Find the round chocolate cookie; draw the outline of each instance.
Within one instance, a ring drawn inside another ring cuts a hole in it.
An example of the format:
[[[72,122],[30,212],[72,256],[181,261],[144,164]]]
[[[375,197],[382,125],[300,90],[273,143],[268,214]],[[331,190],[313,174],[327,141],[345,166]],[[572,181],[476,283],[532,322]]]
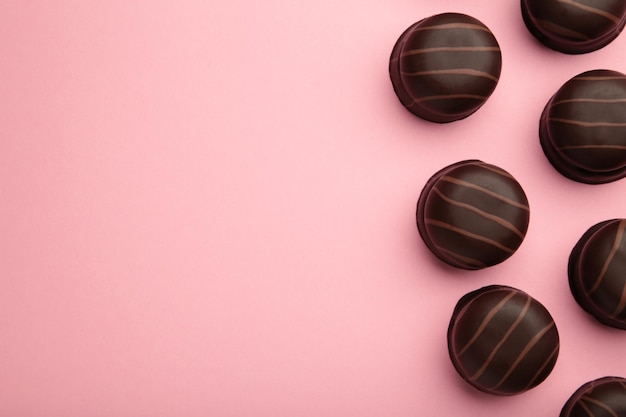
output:
[[[428,121],[443,123],[463,119],[478,110],[493,92],[499,79],[502,64],[500,48],[492,32],[482,23],[473,17],[456,13],[444,13],[424,19],[410,26],[400,37],[394,47],[390,58],[389,71],[394,90],[403,105],[413,114]]]
[[[477,160],[466,160],[451,165],[439,171],[429,179],[422,191],[418,200],[416,216],[418,230],[427,247],[442,261],[452,266],[464,269],[480,269],[498,264],[509,258],[520,246],[524,238],[528,227],[530,212],[527,198],[522,188],[512,175],[500,168]]]
[[[560,417],[586,417],[595,416],[626,417],[626,379],[619,377],[610,376],[597,379],[583,384],[568,400],[565,404],[560,414]]]
[[[602,323],[620,329],[626,329],[626,240],[625,235],[626,219],[614,219],[601,222],[593,226],[585,232],[573,249],[569,258],[568,271],[570,289],[577,303],[586,311]]]
[[[626,76],[619,72],[608,70],[593,70],[579,74],[565,83],[547,103],[541,116],[539,130],[540,143],[546,156],[552,165],[564,176],[578,182],[595,184],[611,182],[626,177]]]
[[[448,348],[450,357],[455,368],[464,380],[479,390],[495,395],[513,395],[522,393],[536,386],[546,379],[555,365],[559,350],[559,335],[552,317],[543,305],[521,290],[507,286],[491,285],[469,293],[462,297],[455,307],[448,330]]]
[[[594,51],[605,46],[615,39],[623,29],[626,22],[626,1],[622,0],[521,0],[521,6],[523,19],[529,31],[543,44],[557,51],[570,54],[580,54]]]

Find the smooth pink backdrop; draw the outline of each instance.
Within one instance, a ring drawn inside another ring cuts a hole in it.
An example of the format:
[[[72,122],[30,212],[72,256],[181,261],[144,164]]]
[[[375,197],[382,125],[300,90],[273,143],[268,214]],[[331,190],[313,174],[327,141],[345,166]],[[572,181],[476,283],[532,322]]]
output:
[[[561,178],[544,158],[537,139],[538,116],[547,100],[568,78],[588,69],[607,68],[625,72],[626,34],[598,52],[572,57],[548,50],[532,38],[522,23],[518,1],[463,0],[333,1],[152,0],[38,1],[6,0],[0,3],[0,417],[139,416],[406,417],[422,415],[453,416],[557,416],[563,403],[582,382],[606,375],[626,375],[626,333],[597,324],[574,303],[567,285],[566,264],[569,251],[584,230],[600,220],[626,216],[626,180],[596,187]],[[526,240],[511,259],[486,271],[468,272],[445,267],[428,252],[416,231],[414,213],[417,196],[430,175],[448,163],[473,157],[504,167],[523,184],[531,205],[531,223]],[[553,373],[536,390],[506,398],[485,395],[466,385],[454,371],[446,351],[446,329],[454,304],[465,292],[494,283],[520,287],[542,302],[553,314],[561,336],[561,353]],[[504,63],[500,82],[487,104],[467,120],[445,125],[425,123],[404,110],[393,93],[386,68],[394,41],[407,26],[424,17],[446,11],[465,12],[488,24],[501,44]]]

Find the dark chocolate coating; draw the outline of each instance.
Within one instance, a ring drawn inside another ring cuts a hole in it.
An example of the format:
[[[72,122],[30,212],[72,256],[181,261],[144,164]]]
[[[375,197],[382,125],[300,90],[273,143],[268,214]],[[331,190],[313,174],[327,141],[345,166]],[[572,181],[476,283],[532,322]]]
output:
[[[416,217],[419,233],[429,249],[442,261],[452,266],[464,269],[480,269],[498,264],[509,258],[518,248],[524,239],[528,226],[530,213],[527,198],[520,184],[507,172],[496,166],[476,160],[468,160],[453,164],[441,170],[431,177],[423,189],[418,200]]]
[[[555,365],[559,350],[559,335],[552,317],[543,305],[520,289],[504,286],[492,285],[469,293],[462,297],[455,307],[448,330],[448,350],[454,367],[464,380],[479,390],[495,395],[513,395],[522,393],[536,386],[546,379]]]
[[[490,30],[482,23],[473,17],[456,13],[444,13],[424,19],[410,26],[400,37],[394,47],[390,58],[389,69],[392,85],[401,103],[412,113],[419,117],[432,122],[445,123],[465,118],[482,106],[495,89],[500,76],[502,60],[499,45]]]
[[[530,32],[543,44],[557,51],[570,54],[579,54],[591,52],[601,48],[613,41],[623,29],[626,22],[626,1],[622,0],[521,0],[522,15],[525,23]]]
[[[597,379],[586,383],[579,388],[568,400],[565,404],[560,414],[560,417],[626,417],[626,379],[619,377],[610,376]]]
[[[579,182],[593,184],[612,182],[626,176],[626,76],[619,72],[608,70],[592,70],[580,74],[567,81],[547,103],[541,116],[539,128],[540,143],[546,156],[550,162],[562,175]]]
[[[626,329],[626,240],[624,233],[626,226],[626,219],[614,219],[601,222],[593,226],[585,232],[573,249],[569,258],[568,273],[570,289],[577,303],[586,311],[602,323],[620,329]]]

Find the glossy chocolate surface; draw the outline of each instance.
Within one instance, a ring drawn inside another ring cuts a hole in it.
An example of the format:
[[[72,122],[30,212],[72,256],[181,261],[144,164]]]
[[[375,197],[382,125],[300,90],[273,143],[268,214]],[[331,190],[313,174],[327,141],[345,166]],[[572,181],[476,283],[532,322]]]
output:
[[[521,0],[522,15],[525,23],[530,32],[543,44],[555,50],[570,54],[580,54],[594,51],[605,46],[614,40],[623,29],[626,22],[626,1],[622,0]]]
[[[463,14],[453,13],[444,13],[426,18],[409,27],[396,42],[390,58],[389,71],[394,90],[403,105],[416,116],[434,122],[443,123],[463,119],[478,110],[493,92],[499,79],[502,64],[500,48],[494,36],[486,26],[475,18]]]
[[[626,329],[626,239],[625,235],[626,219],[614,219],[598,223],[587,230],[575,246],[569,258],[568,272],[570,288],[575,299],[582,308],[602,323],[621,329]]]
[[[493,285],[479,289],[462,297],[456,305],[448,330],[448,346],[450,357],[455,368],[464,380],[479,390],[496,395],[513,395],[522,393],[540,384],[550,374],[557,360],[559,349],[559,335],[553,319],[543,305],[521,290],[510,287]]]
[[[498,264],[509,258],[520,246],[524,238],[528,227],[530,211],[525,193],[519,183],[507,172],[496,166],[476,160],[468,160],[453,164],[441,170],[431,177],[422,191],[418,200],[416,217],[419,233],[429,249],[442,261],[452,266],[464,269],[480,269]]]
[[[626,379],[619,377],[610,376],[597,379],[586,383],[579,388],[568,400],[565,404],[560,414],[560,417],[602,417],[606,416],[615,417],[626,417]]]
[[[539,131],[540,141],[545,154],[553,166],[563,175],[575,181],[592,184],[606,183],[626,177],[626,76],[619,72],[607,70],[591,70],[578,75],[566,82],[548,102],[541,115]]]

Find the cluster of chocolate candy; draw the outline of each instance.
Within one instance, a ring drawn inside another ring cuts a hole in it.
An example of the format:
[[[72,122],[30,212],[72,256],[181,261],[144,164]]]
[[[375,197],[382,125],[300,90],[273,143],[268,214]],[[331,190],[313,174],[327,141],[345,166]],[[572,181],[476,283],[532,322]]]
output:
[[[530,208],[522,187],[511,174],[499,167],[477,160],[465,160],[443,168],[428,180],[418,199],[416,218],[419,232],[427,247],[442,261],[456,268],[478,270],[501,263],[515,253],[525,237],[529,222]],[[542,304],[520,289],[492,284],[461,297],[454,309],[448,330],[448,350],[454,367],[465,381],[481,391],[499,395],[520,394],[540,384],[552,371],[559,353],[559,335],[552,316]],[[502,63],[500,47],[493,33],[479,20],[460,13],[445,13],[423,19],[407,28],[395,44],[390,57],[389,71],[394,91],[405,108],[418,117],[436,123],[453,122],[467,117],[477,111],[493,93],[499,80]],[[591,184],[607,183],[626,177],[626,75],[609,69],[592,69],[569,79],[549,100],[539,120],[538,138],[546,157],[558,172],[571,180]],[[602,324],[626,330],[626,219],[611,219],[592,226],[573,247],[568,264],[569,285],[575,301]],[[546,46],[567,54],[587,53],[604,47],[617,37],[626,24],[626,0],[521,0],[521,15],[529,31]],[[626,416],[626,380],[619,377],[605,377],[583,384],[565,404],[560,417],[604,415]]]

